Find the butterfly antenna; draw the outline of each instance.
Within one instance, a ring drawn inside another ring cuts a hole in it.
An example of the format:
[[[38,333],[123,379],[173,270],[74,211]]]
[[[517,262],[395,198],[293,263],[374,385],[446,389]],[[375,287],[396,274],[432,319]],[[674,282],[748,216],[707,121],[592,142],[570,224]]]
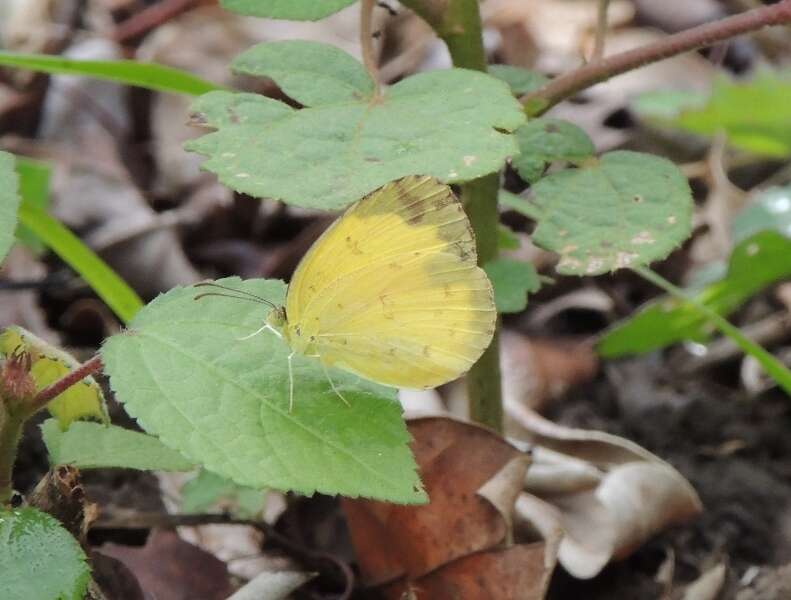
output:
[[[346,399],[339,391],[336,387],[333,381],[328,372],[326,365],[322,362],[322,366],[326,377],[329,382],[331,387],[334,392],[343,402],[347,407],[351,408],[351,405]]]
[[[246,291],[225,286],[212,282],[201,282],[193,285],[196,287],[209,287],[218,288],[230,292],[241,295],[252,301],[256,301],[260,303],[266,304],[274,308],[278,308],[275,304],[255,294]],[[206,292],[195,297],[196,300],[207,296],[218,296],[229,297],[239,299],[245,299],[237,295],[230,295],[217,292]]]

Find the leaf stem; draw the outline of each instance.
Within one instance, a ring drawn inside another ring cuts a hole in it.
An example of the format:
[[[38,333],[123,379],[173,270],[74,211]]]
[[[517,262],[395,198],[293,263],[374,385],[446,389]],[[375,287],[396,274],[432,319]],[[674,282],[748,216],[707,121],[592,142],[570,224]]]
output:
[[[376,5],[376,0],[362,0],[360,8],[360,34],[361,52],[364,65],[375,85],[374,100],[381,98],[381,87],[379,77],[379,70],[373,44],[374,36],[372,28],[373,12]]]
[[[639,266],[631,269],[645,279],[679,300],[686,303],[704,316],[724,334],[731,338],[745,353],[755,358],[764,369],[778,384],[785,392],[791,395],[791,371],[786,367],[775,357],[745,335],[735,326],[705,304],[700,302],[647,267]]]
[[[40,391],[31,402],[31,406],[32,412],[36,412],[46,406],[50,401],[70,387],[83,379],[96,372],[102,368],[101,355],[97,354],[69,373]]]
[[[653,43],[597,60],[592,61],[575,70],[555,78],[541,88],[522,97],[520,101],[524,103],[529,116],[538,116],[559,102],[572,96],[582,90],[634,69],[746,33],[758,30],[767,26],[787,24],[791,23],[791,0],[783,0],[775,4],[758,8],[683,31]]]

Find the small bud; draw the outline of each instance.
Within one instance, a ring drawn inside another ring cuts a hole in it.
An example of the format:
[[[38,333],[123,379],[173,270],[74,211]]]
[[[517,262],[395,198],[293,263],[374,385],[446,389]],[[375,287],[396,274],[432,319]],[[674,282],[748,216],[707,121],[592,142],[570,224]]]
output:
[[[5,359],[0,368],[0,397],[14,403],[26,402],[32,399],[36,393],[36,386],[30,372],[32,362],[30,353],[17,349]]]

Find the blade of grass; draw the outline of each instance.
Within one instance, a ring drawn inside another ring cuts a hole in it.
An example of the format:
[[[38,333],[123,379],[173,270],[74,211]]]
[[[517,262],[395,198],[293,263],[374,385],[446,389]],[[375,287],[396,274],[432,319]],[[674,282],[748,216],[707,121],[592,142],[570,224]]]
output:
[[[129,322],[134,315],[143,305],[139,297],[110,267],[71,232],[59,222],[41,209],[27,204],[21,204],[18,214],[19,220],[43,243],[80,274],[95,292],[118,316],[123,322]]]
[[[763,368],[777,383],[785,392],[791,395],[791,371],[775,357],[742,333],[740,329],[736,327],[709,307],[690,296],[683,290],[674,285],[647,267],[639,266],[631,269],[645,279],[679,300],[686,303],[704,316],[724,334],[731,338],[745,353],[756,359]]]
[[[16,170],[19,177],[19,192],[22,198],[22,203],[44,210],[49,208],[49,183],[51,171],[51,166],[44,162],[35,161],[21,156],[16,156]],[[38,238],[28,229],[21,224],[17,227],[16,234],[17,240],[25,245],[37,254],[43,253],[45,248]]]
[[[125,60],[111,61],[83,60],[68,59],[59,56],[28,54],[0,51],[0,65],[53,74],[66,74],[86,76],[144,88],[156,91],[176,93],[196,96],[215,90],[224,89],[223,87],[195,76],[187,72],[162,65]]]

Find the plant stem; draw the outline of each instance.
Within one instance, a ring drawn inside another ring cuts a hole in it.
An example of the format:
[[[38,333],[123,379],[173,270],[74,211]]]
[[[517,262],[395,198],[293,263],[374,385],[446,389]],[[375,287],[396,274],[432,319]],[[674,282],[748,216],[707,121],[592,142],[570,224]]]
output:
[[[791,24],[791,0],[783,0],[776,4],[759,8],[706,24],[672,35],[654,43],[590,62],[585,65],[566,74],[557,77],[539,89],[526,95],[520,99],[526,106],[526,110],[530,116],[538,116],[556,104],[582,90],[626,72],[673,56],[710,45],[749,32],[755,31],[771,25]]]
[[[102,365],[100,354],[97,354],[74,370],[40,391],[31,402],[31,414],[43,408],[55,397],[70,387],[88,376],[101,369]]]
[[[451,55],[455,67],[486,71],[486,58],[483,46],[482,31],[479,8],[477,0],[446,0],[442,3],[435,0],[403,0],[401,3],[410,8],[430,24],[435,33],[445,42]]]
[[[97,354],[74,370],[40,391],[28,404],[17,406],[13,406],[6,402],[0,401],[0,506],[10,499],[13,492],[12,483],[12,474],[23,425],[28,418],[46,406],[51,400],[70,387],[98,370],[102,367],[100,355]]]
[[[785,392],[791,395],[791,371],[787,368],[775,357],[742,333],[740,329],[734,326],[723,317],[709,307],[693,298],[684,291],[671,283],[646,266],[632,267],[632,270],[648,281],[652,283],[677,299],[686,303],[704,316],[724,334],[731,338],[745,353],[755,358],[764,369],[778,384]]]
[[[492,342],[475,365],[471,368],[466,377],[469,416],[472,421],[488,426],[497,431],[502,431],[503,411],[502,404],[498,322]],[[462,188],[462,196],[466,210],[476,234],[479,264],[483,265],[497,257],[498,252],[497,231],[499,216],[497,210],[497,194],[499,187],[499,177],[497,173],[466,183]]]
[[[598,0],[597,15],[597,24],[595,36],[594,46],[591,59],[595,61],[601,60],[604,55],[605,42],[608,26],[607,17],[610,0]]]
[[[14,412],[10,407],[0,404],[0,507],[8,503],[12,496],[13,492],[12,475],[25,417]]]
[[[406,5],[427,21],[447,46],[455,67],[483,71],[487,69],[478,0],[447,0],[441,3],[434,0],[403,0],[402,4]],[[469,414],[470,419],[498,431],[502,431],[502,406],[498,336],[495,332],[492,343],[479,360],[470,370],[466,377]],[[461,196],[476,236],[479,265],[485,264],[497,257],[497,230],[499,218],[497,208],[497,194],[499,187],[499,174],[495,173],[461,185]]]
[[[380,98],[381,92],[381,88],[379,78],[377,60],[373,46],[373,36],[372,25],[373,11],[375,7],[375,0],[362,0],[360,8],[360,34],[361,52],[364,65],[375,86],[374,99]]]

